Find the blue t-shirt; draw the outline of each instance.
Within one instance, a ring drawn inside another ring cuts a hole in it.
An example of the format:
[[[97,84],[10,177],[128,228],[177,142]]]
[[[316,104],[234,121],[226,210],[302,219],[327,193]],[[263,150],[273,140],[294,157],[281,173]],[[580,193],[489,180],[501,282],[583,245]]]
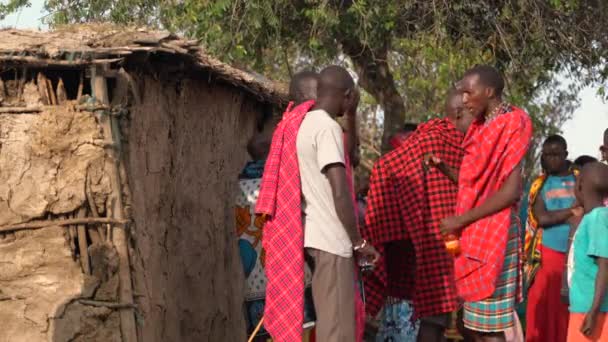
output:
[[[568,260],[568,280],[570,289],[569,293],[570,299],[570,312],[577,313],[587,313],[590,309],[594,298],[596,278],[599,268],[595,258],[608,258],[608,208],[604,207],[600,207],[593,210],[584,216],[575,234],[574,239]],[[604,296],[600,309],[601,312],[608,312],[608,296]]]
[[[541,193],[542,198],[548,211],[558,210],[571,208],[575,200],[574,189],[576,181],[574,175],[562,176],[564,177],[554,176],[549,176],[546,180],[542,188]],[[543,227],[542,245],[554,250],[565,253],[568,248],[568,237],[570,229],[569,224],[566,223],[547,227]]]

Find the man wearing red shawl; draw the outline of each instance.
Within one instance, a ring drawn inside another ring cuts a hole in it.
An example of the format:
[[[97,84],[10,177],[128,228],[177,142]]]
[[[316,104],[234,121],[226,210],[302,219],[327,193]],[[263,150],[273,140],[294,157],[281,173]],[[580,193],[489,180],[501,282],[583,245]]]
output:
[[[306,102],[295,108],[289,109],[275,131],[256,208],[256,213],[265,214],[269,218],[264,229],[263,245],[267,252],[266,262],[268,279],[265,312],[266,328],[277,342],[301,340],[303,316],[303,293],[304,247],[314,260],[313,283],[313,298],[317,315],[316,331],[318,340],[330,342],[344,342],[361,341],[363,317],[357,315],[360,299],[355,290],[355,265],[352,251],[375,262],[378,254],[372,246],[360,238],[354,207],[354,195],[348,155],[345,156],[343,130],[334,118],[348,112],[352,114],[356,110],[358,97],[354,81],[345,69],[335,66],[323,69],[318,78],[317,101]]]
[[[441,219],[454,214],[457,187],[436,169],[425,170],[423,162],[425,154],[434,154],[441,157],[450,167],[458,168],[463,154],[461,143],[472,117],[464,114],[460,95],[452,90],[446,104],[447,118],[435,119],[420,125],[416,131],[407,138],[402,146],[382,157],[375,165],[371,176],[364,236],[374,243],[384,257],[372,274],[368,275],[366,281],[367,312],[374,316],[385,303],[387,298],[413,301],[416,318],[421,317],[421,326],[417,341],[437,341],[442,339],[444,330],[449,322],[449,314],[457,309],[456,291],[454,284],[453,262],[445,247],[439,228]]]
[[[528,150],[532,134],[532,123],[526,112],[521,109],[503,102],[502,95],[504,80],[497,70],[489,66],[476,66],[465,73],[464,78],[456,85],[463,95],[463,104],[476,118],[466,135],[463,145],[465,153],[458,176],[458,192],[455,216],[442,220],[442,233],[460,236],[460,252],[455,261],[455,272],[458,294],[465,301],[463,313],[464,326],[480,341],[505,341],[505,332],[515,325],[514,307],[521,298],[521,257],[520,224],[517,213],[522,190],[522,162]]]

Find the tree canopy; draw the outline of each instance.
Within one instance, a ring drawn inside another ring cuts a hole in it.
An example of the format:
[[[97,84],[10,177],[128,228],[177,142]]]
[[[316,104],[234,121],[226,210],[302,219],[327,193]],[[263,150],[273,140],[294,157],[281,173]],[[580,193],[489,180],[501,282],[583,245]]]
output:
[[[577,94],[579,86],[602,83],[608,78],[608,35],[604,30],[608,25],[608,4],[601,0],[427,0],[214,0],[46,0],[47,22],[52,25],[100,21],[155,26],[200,39],[209,51],[228,62],[285,81],[295,71],[329,63],[342,63],[355,71],[360,85],[367,93],[363,118],[379,129],[369,134],[368,152],[377,153],[391,135],[407,121],[419,121],[441,112],[446,92],[467,68],[477,63],[492,64],[506,75],[508,100],[526,109],[534,119],[537,136],[555,132],[578,105]],[[11,0],[0,8],[0,15],[28,4],[28,0]],[[557,74],[568,76],[568,85],[560,85]]]

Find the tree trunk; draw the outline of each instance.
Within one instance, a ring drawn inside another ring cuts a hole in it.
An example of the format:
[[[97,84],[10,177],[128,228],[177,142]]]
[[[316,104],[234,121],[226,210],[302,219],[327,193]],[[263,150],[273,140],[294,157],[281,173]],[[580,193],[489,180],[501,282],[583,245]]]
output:
[[[392,75],[387,59],[388,43],[379,51],[372,51],[359,42],[352,39],[346,39],[342,42],[344,51],[352,60],[356,71],[359,77],[359,84],[369,93],[373,96],[383,109],[384,113],[384,129],[381,148],[383,153],[389,150],[388,139],[402,127],[405,122],[405,109],[404,100],[399,93]]]

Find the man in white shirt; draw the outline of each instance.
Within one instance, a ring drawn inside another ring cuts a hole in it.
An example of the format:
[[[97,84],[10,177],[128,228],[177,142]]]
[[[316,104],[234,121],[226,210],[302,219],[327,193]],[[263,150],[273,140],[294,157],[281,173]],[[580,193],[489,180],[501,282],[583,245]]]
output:
[[[345,69],[337,66],[326,67],[319,75],[316,106],[304,118],[299,130],[296,143],[303,198],[303,214],[305,245],[307,253],[313,257],[315,264],[313,276],[313,295],[317,316],[317,340],[325,342],[355,342],[355,294],[355,260],[353,256],[353,250],[362,258],[366,258],[373,262],[377,261],[379,255],[372,245],[361,239],[357,226],[351,186],[347,177],[343,129],[333,118],[346,114],[354,115],[359,100],[353,79]]]

